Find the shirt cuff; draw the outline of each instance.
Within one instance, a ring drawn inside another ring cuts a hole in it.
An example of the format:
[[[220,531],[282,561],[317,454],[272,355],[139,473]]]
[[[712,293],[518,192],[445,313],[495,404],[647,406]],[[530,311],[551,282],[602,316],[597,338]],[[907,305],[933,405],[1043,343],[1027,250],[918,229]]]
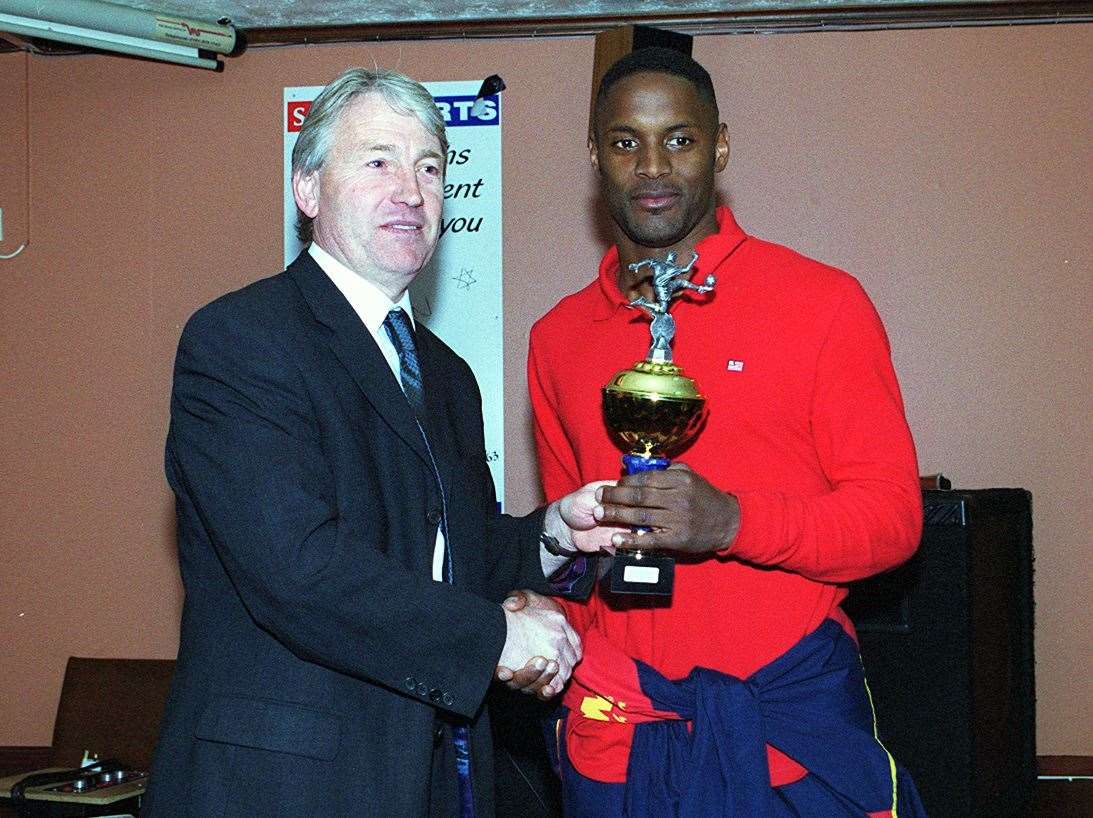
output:
[[[771,515],[777,512],[777,502],[761,491],[733,493],[738,502],[740,521],[736,535],[730,543],[715,553],[721,556],[733,556],[752,562],[758,562],[764,557],[769,555],[769,533],[764,533],[757,521],[771,519]]]
[[[582,554],[568,561],[548,578],[548,583],[552,594],[563,596],[571,594],[588,572],[590,560],[586,555]]]

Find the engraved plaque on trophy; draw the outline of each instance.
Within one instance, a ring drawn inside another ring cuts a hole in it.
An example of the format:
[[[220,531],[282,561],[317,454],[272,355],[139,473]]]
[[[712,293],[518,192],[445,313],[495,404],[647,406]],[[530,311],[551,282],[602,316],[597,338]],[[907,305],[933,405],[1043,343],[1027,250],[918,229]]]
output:
[[[703,420],[706,402],[694,383],[672,359],[671,342],[675,333],[675,323],[669,311],[673,297],[685,289],[703,293],[711,291],[716,283],[715,277],[709,274],[700,286],[687,279],[698,257],[696,252],[686,267],[676,267],[676,253],[670,252],[662,259],[644,259],[629,266],[633,272],[646,265],[651,268],[655,302],[640,296],[628,305],[645,310],[652,319],[650,330],[652,342],[647,358],[616,374],[602,390],[603,411],[606,424],[616,443],[627,452],[622,459],[626,474],[665,469],[671,464],[668,454],[694,437]],[[672,596],[675,560],[671,556],[637,548],[620,549],[616,552],[610,574],[610,589],[613,593]],[[649,529],[634,528],[640,534]]]

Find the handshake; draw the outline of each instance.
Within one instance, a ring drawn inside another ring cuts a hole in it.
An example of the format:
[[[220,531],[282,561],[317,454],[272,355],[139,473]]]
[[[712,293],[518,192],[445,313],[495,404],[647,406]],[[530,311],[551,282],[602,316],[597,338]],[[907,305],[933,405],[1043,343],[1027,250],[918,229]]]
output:
[[[529,590],[512,592],[502,605],[506,618],[507,636],[496,670],[496,677],[511,688],[546,699],[560,693],[582,656],[580,638],[566,620],[560,606],[553,600]],[[564,544],[574,555],[579,553],[614,552],[612,537],[624,529],[603,523],[596,516],[604,514],[599,498],[603,487],[615,485],[615,481],[597,481],[586,485],[550,505],[544,517],[544,530]],[[544,557],[544,574],[552,573],[548,567]]]
[[[544,519],[544,530],[559,541],[570,554],[605,552],[612,555],[617,547],[637,547],[672,550],[703,558],[733,543],[740,526],[739,502],[733,495],[721,491],[684,464],[676,462],[666,470],[640,472],[615,481],[601,481],[587,484],[549,506]],[[514,591],[503,603],[508,631],[495,676],[510,687],[546,699],[560,693],[581,658],[581,641],[566,621],[559,604],[532,591]],[[544,574],[552,573],[543,557]],[[646,533],[635,532],[634,526],[644,529]]]
[[[502,605],[506,618],[507,636],[496,670],[496,677],[509,687],[545,700],[561,692],[582,656],[580,638],[567,622],[560,606],[553,600],[529,590],[512,591]]]

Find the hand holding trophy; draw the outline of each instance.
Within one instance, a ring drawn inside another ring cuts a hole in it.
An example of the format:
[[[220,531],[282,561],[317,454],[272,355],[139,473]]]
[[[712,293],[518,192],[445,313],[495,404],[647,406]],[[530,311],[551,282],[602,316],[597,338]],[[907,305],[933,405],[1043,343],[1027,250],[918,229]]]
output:
[[[675,333],[675,322],[669,312],[672,299],[682,290],[710,293],[717,281],[709,274],[702,285],[692,283],[687,277],[699,257],[696,252],[686,267],[676,267],[676,255],[673,250],[662,259],[644,259],[629,266],[633,272],[647,265],[653,270],[652,282],[655,302],[639,296],[629,306],[645,310],[652,319],[650,330],[652,341],[647,358],[616,374],[601,391],[605,422],[615,441],[627,452],[622,459],[627,474],[667,468],[671,462],[667,454],[693,438],[702,423],[706,402],[695,384],[672,359],[671,343]],[[671,596],[674,577],[674,559],[667,555],[646,553],[640,549],[620,550],[615,555],[610,577],[610,590],[614,593]]]

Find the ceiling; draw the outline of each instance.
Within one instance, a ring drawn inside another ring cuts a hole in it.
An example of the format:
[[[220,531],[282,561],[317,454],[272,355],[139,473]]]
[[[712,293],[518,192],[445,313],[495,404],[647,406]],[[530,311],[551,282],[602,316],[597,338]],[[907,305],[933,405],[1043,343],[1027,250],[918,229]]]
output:
[[[174,12],[180,15],[213,22],[227,16],[237,28],[254,29],[341,26],[414,22],[444,22],[494,20],[520,18],[562,18],[664,14],[721,9],[727,6],[724,0],[419,0],[410,3],[405,0],[111,0],[121,4],[149,10]],[[752,1],[727,5],[777,5],[769,0]]]
[[[418,0],[412,3],[405,0],[104,0],[121,5],[173,14],[195,21],[227,20],[244,33],[247,44],[296,43],[329,40],[408,39],[429,37],[506,36],[587,33],[629,23],[655,25],[689,33],[739,32],[1012,23],[1093,20],[1093,0]],[[73,47],[39,40],[21,41],[0,34],[0,51],[20,46],[40,51],[69,50]]]
[[[1088,14],[1090,3],[1079,0],[1064,0],[1053,2],[1026,2],[1022,0],[840,0],[419,0],[410,3],[405,0],[110,0],[117,3],[148,10],[172,12],[195,19],[213,21],[226,17],[240,29],[281,29],[434,23],[536,20],[574,21],[588,18],[613,19],[615,24],[642,19],[650,21],[712,19],[736,16],[765,18],[786,15],[835,18],[847,12],[869,12],[884,15],[913,14],[916,18],[937,11],[947,15],[1001,20],[1028,17],[1050,19],[1076,12]]]

